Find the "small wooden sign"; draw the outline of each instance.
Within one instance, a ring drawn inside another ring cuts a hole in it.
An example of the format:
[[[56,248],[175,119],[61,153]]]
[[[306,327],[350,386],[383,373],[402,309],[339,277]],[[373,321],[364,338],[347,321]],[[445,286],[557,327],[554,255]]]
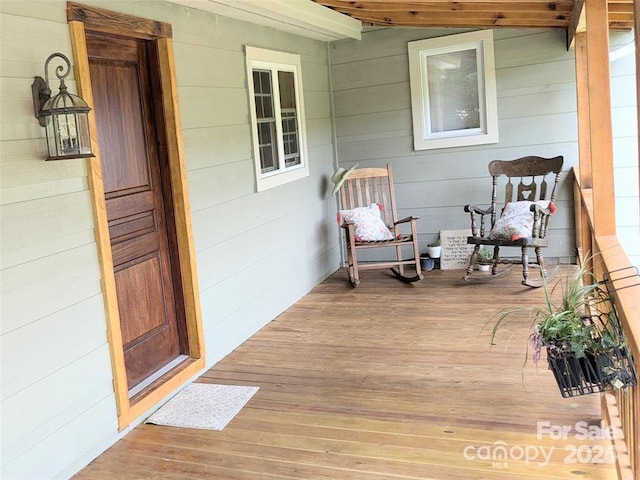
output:
[[[441,259],[441,270],[467,269],[471,254],[473,250],[473,245],[467,244],[467,237],[472,235],[470,229],[464,230],[440,230],[440,236],[442,248]]]

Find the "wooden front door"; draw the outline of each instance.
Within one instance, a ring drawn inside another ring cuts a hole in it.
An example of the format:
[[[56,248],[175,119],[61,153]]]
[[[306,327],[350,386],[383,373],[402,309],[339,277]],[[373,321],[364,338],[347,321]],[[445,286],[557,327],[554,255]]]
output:
[[[161,110],[163,105],[154,103],[159,85],[156,45],[153,41],[95,33],[86,33],[87,49],[98,136],[108,222],[129,396],[133,396],[153,378],[187,357],[188,349],[177,252],[169,176]]]

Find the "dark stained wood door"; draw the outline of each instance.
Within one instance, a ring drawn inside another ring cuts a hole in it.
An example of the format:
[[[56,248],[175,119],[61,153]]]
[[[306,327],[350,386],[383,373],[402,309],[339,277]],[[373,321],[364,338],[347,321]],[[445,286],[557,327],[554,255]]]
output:
[[[87,44],[108,219],[128,386],[130,390],[143,382],[187,352],[183,309],[179,308],[181,295],[178,265],[174,247],[174,229],[167,167],[162,145],[163,135],[161,116],[158,105],[154,105],[152,93],[158,77],[155,44],[148,40],[87,33]]]

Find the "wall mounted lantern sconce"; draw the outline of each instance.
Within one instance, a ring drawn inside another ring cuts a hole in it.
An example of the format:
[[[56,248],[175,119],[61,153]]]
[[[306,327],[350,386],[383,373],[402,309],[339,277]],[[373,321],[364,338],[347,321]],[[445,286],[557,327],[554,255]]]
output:
[[[45,65],[45,78],[36,76],[32,88],[35,116],[43,127],[45,127],[48,150],[48,156],[46,160],[57,160],[90,157],[94,156],[91,146],[88,116],[90,109],[83,99],[67,92],[67,87],[64,81],[70,73],[71,67],[69,59],[61,53],[54,53],[47,58]],[[50,61],[57,57],[66,63],[66,70],[64,65],[57,66],[55,72],[57,77],[60,81],[59,93],[52,97],[49,86],[48,69]]]

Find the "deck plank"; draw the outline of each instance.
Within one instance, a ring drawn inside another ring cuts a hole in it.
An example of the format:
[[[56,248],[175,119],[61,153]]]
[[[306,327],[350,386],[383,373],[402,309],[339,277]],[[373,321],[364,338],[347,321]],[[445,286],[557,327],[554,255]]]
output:
[[[584,478],[610,480],[618,478],[610,457],[611,445],[607,438],[579,438],[577,425],[598,425],[601,416],[599,394],[563,399],[546,365],[524,362],[530,318],[522,314],[500,333],[492,347],[487,322],[502,308],[540,304],[544,292],[520,286],[519,272],[488,284],[466,284],[460,281],[460,272],[431,271],[424,281],[407,286],[381,271],[364,272],[361,286],[354,290],[347,284],[345,272],[340,270],[200,377],[199,382],[260,386],[259,391],[222,432],[141,424],[77,475],[76,479],[149,478],[173,480],[210,478],[249,479],[480,479],[495,480]],[[538,422],[572,428],[563,439],[538,434]],[[500,446],[507,447],[507,458],[488,458],[480,452],[497,453]],[[520,452],[528,452],[538,458],[518,459]]]

